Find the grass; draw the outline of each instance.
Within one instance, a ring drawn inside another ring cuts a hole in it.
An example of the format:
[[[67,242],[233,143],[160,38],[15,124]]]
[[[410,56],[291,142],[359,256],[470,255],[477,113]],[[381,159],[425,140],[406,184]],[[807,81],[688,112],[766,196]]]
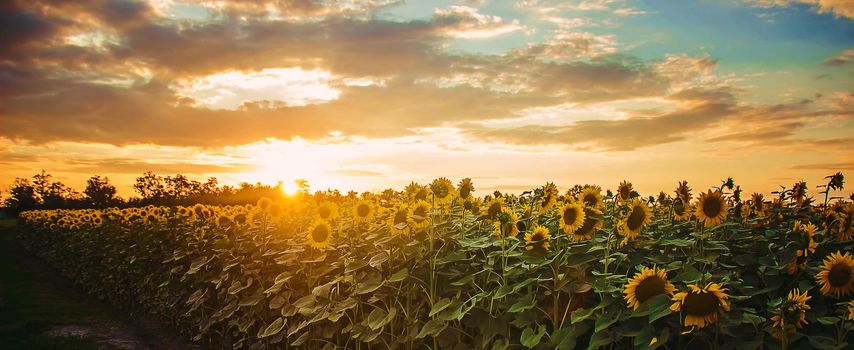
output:
[[[0,349],[99,349],[100,347],[93,338],[85,337],[53,337],[46,334],[50,329],[63,325],[84,325],[94,323],[100,315],[87,302],[75,297],[68,286],[60,285],[62,281],[56,273],[23,250],[14,238],[16,228],[14,220],[0,220]]]

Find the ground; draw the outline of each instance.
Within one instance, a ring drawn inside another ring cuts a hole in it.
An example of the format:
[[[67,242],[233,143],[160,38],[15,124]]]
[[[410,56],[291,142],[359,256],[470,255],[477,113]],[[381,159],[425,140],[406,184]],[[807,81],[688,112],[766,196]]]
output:
[[[129,310],[118,310],[103,302],[91,298],[43,261],[25,251],[15,239],[15,220],[0,220],[0,349],[127,349],[131,350],[164,349],[187,349],[193,347],[181,341],[162,321],[152,316],[136,314]]]

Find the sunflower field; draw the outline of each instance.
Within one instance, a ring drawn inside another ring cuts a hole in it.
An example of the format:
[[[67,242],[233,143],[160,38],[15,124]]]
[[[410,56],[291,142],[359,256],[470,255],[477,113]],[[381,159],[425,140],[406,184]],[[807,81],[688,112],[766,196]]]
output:
[[[21,213],[21,241],[94,296],[125,307],[141,309],[167,318],[199,344],[213,348],[252,349],[598,349],[850,349],[854,333],[854,202],[829,195],[843,188],[844,177],[838,172],[819,187],[821,194],[812,198],[803,182],[768,195],[746,195],[730,180],[697,193],[685,182],[657,196],[642,197],[625,181],[613,193],[596,186],[576,186],[561,194],[553,183],[523,193],[477,196],[470,178],[456,184],[442,177],[427,185],[411,184],[401,191],[342,195],[334,193],[301,194],[279,202],[263,198],[254,205],[238,206],[147,207],[121,209],[32,211]]]

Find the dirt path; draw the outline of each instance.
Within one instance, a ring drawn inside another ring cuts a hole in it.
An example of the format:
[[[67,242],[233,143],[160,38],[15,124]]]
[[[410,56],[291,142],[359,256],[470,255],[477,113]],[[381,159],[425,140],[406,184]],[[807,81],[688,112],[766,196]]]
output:
[[[0,343],[3,349],[67,349],[180,350],[197,348],[180,338],[165,322],[150,315],[133,315],[124,310],[118,310],[105,303],[90,297],[39,259],[31,255],[22,248],[14,237],[15,223],[11,220],[1,220],[0,225]]]

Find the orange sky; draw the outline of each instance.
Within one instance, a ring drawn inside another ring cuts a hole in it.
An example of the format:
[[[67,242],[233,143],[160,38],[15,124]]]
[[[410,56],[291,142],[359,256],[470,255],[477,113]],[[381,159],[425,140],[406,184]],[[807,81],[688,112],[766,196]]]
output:
[[[445,176],[455,181],[470,176],[482,194],[495,189],[517,191],[555,181],[563,190],[577,183],[594,183],[610,189],[626,178],[643,194],[669,191],[683,178],[700,190],[731,176],[747,191],[768,192],[804,179],[812,188],[833,172],[854,170],[854,8],[844,2],[776,1],[667,2],[522,0],[518,1],[396,1],[390,0],[310,1],[96,0],[65,3],[38,0],[5,2],[0,9],[0,60],[0,191],[5,192],[15,177],[29,177],[43,169],[80,191],[90,175],[109,176],[124,197],[132,196],[133,179],[148,170],[164,175],[182,173],[200,180],[214,175],[224,183],[308,180],[314,189],[377,190]],[[695,13],[704,13],[702,20],[690,20]]]

